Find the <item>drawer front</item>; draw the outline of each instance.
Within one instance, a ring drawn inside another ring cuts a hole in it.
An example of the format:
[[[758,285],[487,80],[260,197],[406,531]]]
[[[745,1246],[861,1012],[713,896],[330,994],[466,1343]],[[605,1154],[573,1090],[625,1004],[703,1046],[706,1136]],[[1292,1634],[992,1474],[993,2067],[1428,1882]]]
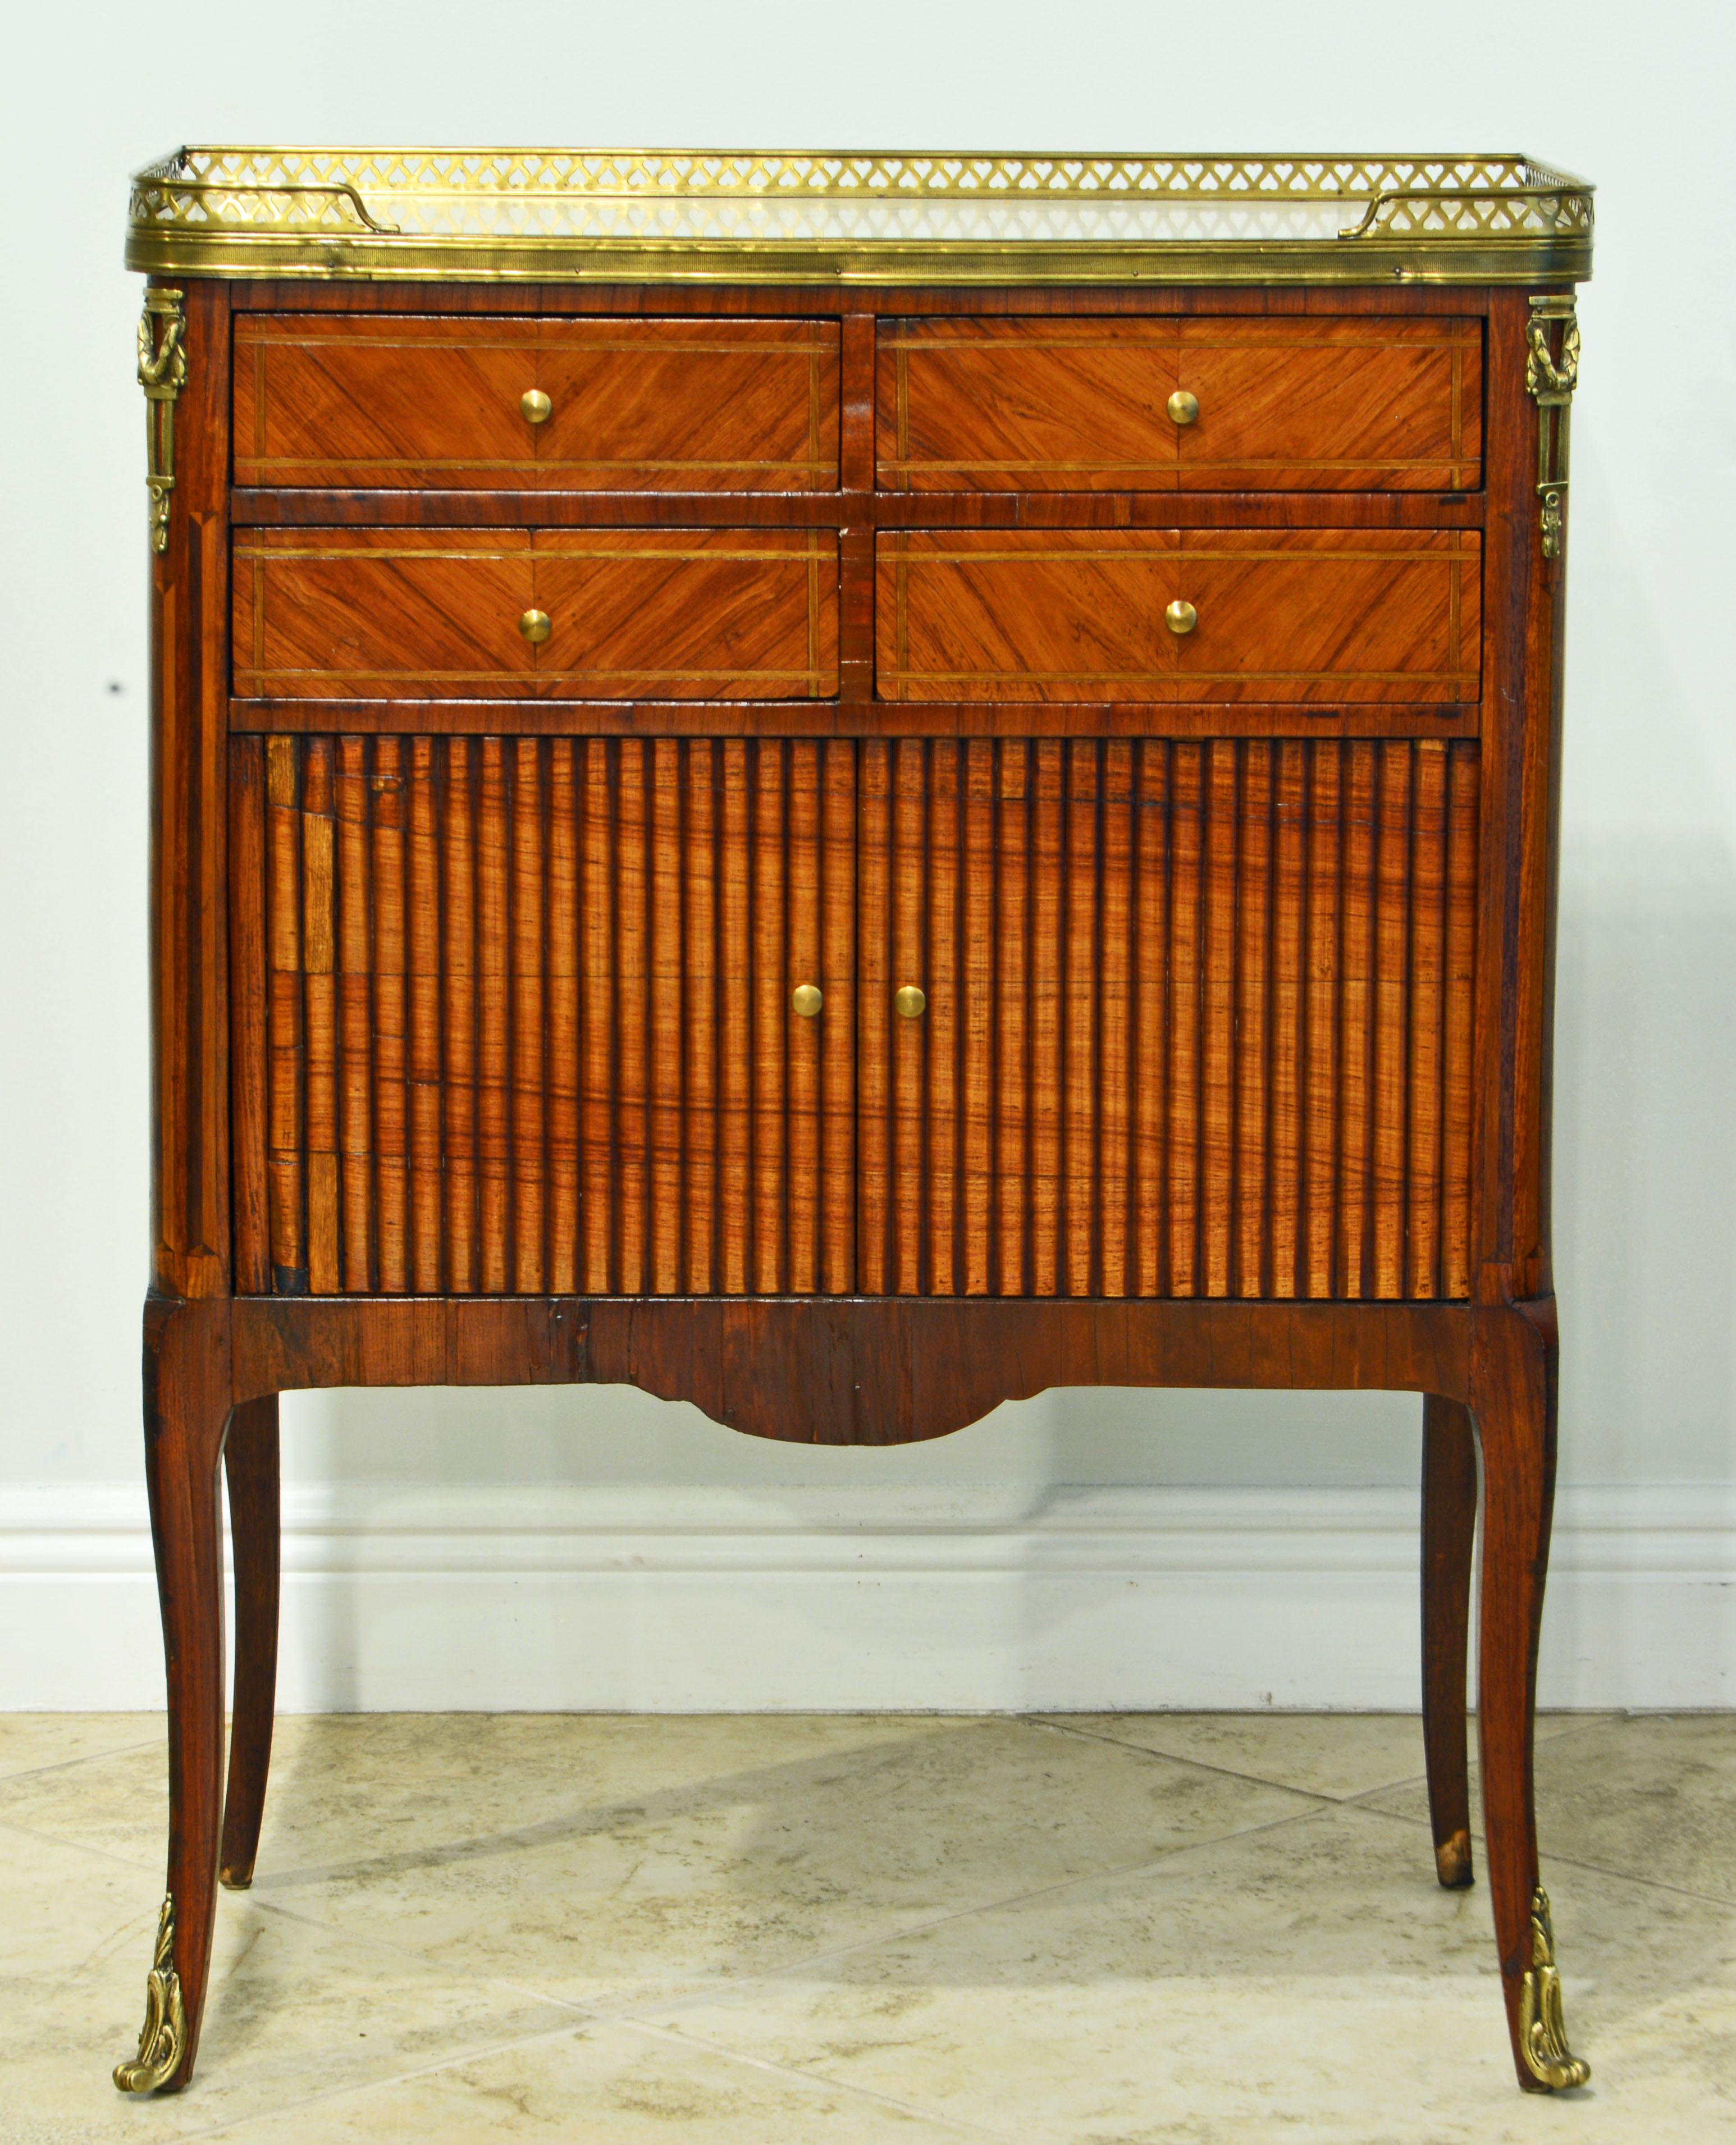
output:
[[[751,699],[828,696],[837,692],[838,541],[833,530],[629,530],[475,531],[258,530],[238,535],[234,543],[232,659],[235,693],[246,698]],[[540,644],[526,637],[523,622],[540,612],[549,630]]]
[[[838,331],[835,322],[375,318],[290,314],[239,317],[234,332],[234,468],[236,484],[257,486],[765,491],[835,488],[838,482]],[[520,406],[533,390],[547,398],[547,416],[533,423]]]
[[[878,370],[878,447],[881,484],[898,490],[1465,490],[1481,485],[1481,322],[1470,318],[1074,320],[1058,319],[907,320],[883,324]],[[1192,396],[1198,414],[1186,423],[1171,414],[1171,395]]]
[[[1466,704],[1477,699],[1480,661],[1480,538],[1475,532],[1202,530],[883,531],[878,539],[876,617],[878,694],[888,699]],[[1191,630],[1171,630],[1170,605],[1192,606]]]
[[[281,734],[231,744],[236,1242],[240,1287],[291,1293],[913,1294],[1433,1299],[1468,1294],[1479,760],[1475,741],[511,739]],[[807,1017],[791,1004],[802,983],[822,993]]]

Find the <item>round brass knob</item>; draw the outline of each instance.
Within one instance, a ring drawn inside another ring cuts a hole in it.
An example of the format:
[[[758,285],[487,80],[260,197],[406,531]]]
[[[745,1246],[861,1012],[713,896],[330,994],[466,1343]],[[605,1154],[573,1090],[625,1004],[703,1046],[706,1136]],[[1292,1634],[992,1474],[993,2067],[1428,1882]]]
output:
[[[1198,418],[1200,406],[1197,398],[1191,391],[1179,390],[1169,396],[1166,406],[1167,412],[1174,423],[1180,427],[1192,425]]]
[[[813,1018],[821,1012],[823,1001],[822,990],[815,984],[804,983],[795,987],[791,994],[791,1007],[797,1014],[805,1018]]]
[[[1197,622],[1197,612],[1194,605],[1187,600],[1178,599],[1169,603],[1165,610],[1165,622],[1172,634],[1179,636],[1187,635],[1194,630]]]
[[[533,426],[541,425],[548,421],[552,412],[552,404],[550,397],[543,390],[534,388],[525,392],[520,397],[520,406],[523,417]]]
[[[893,1003],[898,1014],[907,1019],[915,1019],[923,1013],[927,1003],[925,993],[916,985],[905,985],[894,993]]]
[[[539,609],[530,609],[523,613],[519,621],[519,630],[525,640],[533,645],[540,645],[550,639],[552,630],[551,621],[547,614]]]

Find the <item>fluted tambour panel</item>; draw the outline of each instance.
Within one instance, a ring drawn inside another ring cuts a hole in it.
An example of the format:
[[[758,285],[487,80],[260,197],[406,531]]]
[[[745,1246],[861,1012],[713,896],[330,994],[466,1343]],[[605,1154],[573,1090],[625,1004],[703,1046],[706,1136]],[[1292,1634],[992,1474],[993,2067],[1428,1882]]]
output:
[[[341,739],[311,735],[266,740],[262,903],[264,1057],[237,1072],[261,1092],[266,1203],[269,1245],[237,1247],[281,1291],[967,1294],[1421,1298],[1467,1296],[1478,748],[1441,740]],[[920,1018],[900,1018],[893,997],[907,983],[927,994]],[[789,1009],[800,982],[823,991],[818,1018]]]
[[[858,1285],[865,1292],[1276,1297],[1464,1297],[1469,1291],[1471,1018],[1476,888],[1477,747],[1445,741],[891,740],[860,745]],[[910,1021],[887,1009],[904,983],[927,992],[928,1011]]]
[[[853,1286],[853,1066],[851,1051],[856,757],[853,744],[802,741],[306,736],[266,739],[264,901],[266,1031],[263,1065],[238,1070],[263,1086],[269,1266],[281,1292],[838,1292]],[[804,1021],[788,1008],[794,982],[825,975],[826,1019]]]

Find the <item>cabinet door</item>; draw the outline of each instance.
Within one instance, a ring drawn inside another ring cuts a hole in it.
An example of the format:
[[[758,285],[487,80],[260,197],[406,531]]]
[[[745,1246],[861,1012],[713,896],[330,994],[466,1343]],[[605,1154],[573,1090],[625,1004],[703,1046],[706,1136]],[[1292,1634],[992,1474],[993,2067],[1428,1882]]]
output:
[[[710,1293],[845,1292],[853,1285],[854,746],[803,740],[300,736],[238,739],[233,764],[236,1234],[242,1287],[286,1292]],[[822,1008],[804,1018],[790,1003],[798,984],[820,988]]]
[[[868,1293],[1429,1298],[1468,1294],[1472,983],[1476,888],[1477,747],[1467,741],[1085,739],[865,742],[860,748],[858,1285]]]

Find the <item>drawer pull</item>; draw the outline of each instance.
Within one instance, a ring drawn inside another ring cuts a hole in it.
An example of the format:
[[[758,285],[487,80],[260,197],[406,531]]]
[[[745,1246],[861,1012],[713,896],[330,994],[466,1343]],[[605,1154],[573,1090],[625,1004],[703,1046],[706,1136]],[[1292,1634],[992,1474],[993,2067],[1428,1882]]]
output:
[[[1197,612],[1194,605],[1185,600],[1178,599],[1169,603],[1165,610],[1165,622],[1171,633],[1179,636],[1187,635],[1194,630],[1197,622]]]
[[[820,1013],[823,1002],[821,988],[813,983],[804,983],[796,986],[791,994],[791,1007],[797,1014],[805,1018],[813,1018]]]
[[[523,613],[519,621],[519,630],[525,640],[534,646],[544,644],[550,639],[552,630],[550,618],[544,611],[533,608]]]
[[[1189,391],[1178,390],[1168,396],[1166,406],[1168,414],[1176,426],[1186,426],[1195,423],[1199,415],[1200,406],[1197,397]]]
[[[920,1017],[925,1010],[927,1002],[925,993],[919,987],[907,984],[894,993],[893,1003],[896,1010],[902,1018],[913,1020]]]
[[[542,390],[532,387],[520,397],[520,406],[522,416],[531,425],[539,426],[547,421],[552,412],[552,405],[550,396]]]

